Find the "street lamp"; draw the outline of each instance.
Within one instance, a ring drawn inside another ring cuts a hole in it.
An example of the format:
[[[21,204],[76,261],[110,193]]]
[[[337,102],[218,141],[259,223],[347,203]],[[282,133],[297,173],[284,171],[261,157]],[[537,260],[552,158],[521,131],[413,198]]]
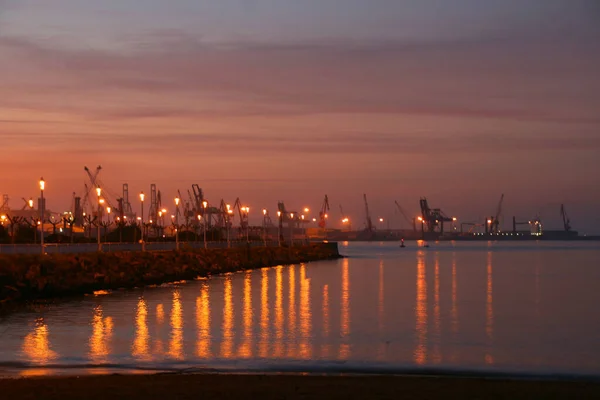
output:
[[[278,246],[281,246],[281,235],[282,215],[281,211],[277,211],[278,221]]]
[[[203,201],[202,203],[204,211],[203,216],[204,217],[203,226],[204,246],[205,250],[207,247],[206,229],[207,223],[206,211],[208,204],[208,202],[207,201]]]
[[[233,215],[233,211],[230,207],[230,205],[227,205],[226,227],[227,237],[227,247],[230,248],[230,220],[232,213]]]
[[[101,195],[101,188],[97,185],[96,190],[98,200],[97,207],[97,243],[98,249],[96,250],[100,253],[102,249],[101,246],[100,228],[101,220],[101,206],[102,202]]]
[[[246,219],[246,237],[248,243],[249,241],[249,207],[245,207]]]
[[[175,216],[176,234],[176,249],[178,252],[179,248],[179,238],[178,234],[179,228],[178,224],[179,208],[180,199],[177,197],[175,198],[176,210]]]
[[[267,222],[266,224],[267,210],[265,209],[262,210],[263,214],[263,239],[265,247],[267,246]]]
[[[44,254],[44,228],[43,224],[44,220],[44,198],[45,182],[43,178],[44,177],[41,177],[39,183],[41,194],[41,246],[41,253]]]
[[[145,251],[144,231],[144,200],[145,196],[143,192],[144,191],[142,191],[139,196],[140,197],[141,205],[141,220],[140,218],[141,225],[140,223],[141,231],[141,235],[142,251]]]
[[[197,236],[199,233],[199,231],[200,225],[199,226],[198,224],[198,230],[197,228],[195,231],[196,233],[196,241],[199,241],[199,238]],[[202,219],[202,215],[200,214],[197,215],[198,223],[199,224],[200,224],[201,223]]]
[[[293,234],[294,224],[293,226],[294,218],[294,213],[290,213],[290,247],[294,246],[293,245]]]

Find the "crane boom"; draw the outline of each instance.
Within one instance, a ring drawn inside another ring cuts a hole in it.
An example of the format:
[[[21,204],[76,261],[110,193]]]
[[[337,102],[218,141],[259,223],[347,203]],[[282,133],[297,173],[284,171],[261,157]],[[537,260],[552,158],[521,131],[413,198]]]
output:
[[[409,226],[414,225],[413,223],[414,221],[409,218],[403,209],[397,201],[395,200],[394,202],[398,209],[401,214],[409,225]]]
[[[370,214],[368,205],[367,198],[366,194],[363,194],[365,207],[366,219],[366,229],[368,232],[372,232],[373,230],[373,226]]]
[[[502,211],[502,206],[504,197],[503,193],[500,198],[499,202],[497,206],[495,215],[492,217],[490,225],[490,231],[494,233],[499,233],[500,218]]]
[[[561,204],[561,206],[560,211],[563,222],[564,229],[567,233],[568,232],[571,230],[570,220],[567,214],[564,204]]]
[[[321,229],[325,229],[326,225],[326,221],[328,217],[328,213],[330,209],[330,208],[327,195],[325,195],[324,199],[319,215],[320,220],[319,221],[319,226]]]

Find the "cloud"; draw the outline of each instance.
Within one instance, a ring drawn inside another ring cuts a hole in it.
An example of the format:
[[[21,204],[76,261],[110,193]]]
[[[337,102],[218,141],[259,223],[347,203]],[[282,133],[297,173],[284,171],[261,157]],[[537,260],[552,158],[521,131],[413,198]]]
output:
[[[95,150],[117,154],[140,153],[156,155],[168,153],[258,157],[290,151],[290,156],[339,154],[362,155],[497,154],[512,152],[583,151],[600,148],[598,135],[600,99],[600,53],[592,51],[598,43],[555,38],[522,43],[509,38],[494,37],[422,44],[385,41],[358,43],[334,41],[319,43],[272,44],[243,42],[224,44],[209,44],[178,31],[157,33],[131,52],[63,48],[23,38],[0,37],[0,56],[8,61],[0,69],[8,84],[0,88],[0,109],[5,109],[0,135],[3,147],[23,148],[25,141],[46,149],[68,145],[70,149],[92,154]]]
[[[61,102],[56,108],[104,119],[140,118],[164,115],[199,116],[207,114],[253,115],[257,114],[366,113],[445,115],[481,118],[597,123],[598,117],[594,110],[599,101],[600,80],[595,72],[600,66],[600,56],[591,52],[599,46],[585,41],[577,43],[550,41],[522,44],[509,40],[486,40],[418,45],[384,41],[357,45],[350,43],[306,43],[279,45],[240,43],[225,45],[205,44],[185,34],[152,35],[149,45],[128,53],[54,48],[20,38],[0,38],[0,51],[37,67],[39,71],[21,71],[17,64],[6,72],[25,83],[31,94],[18,94],[20,85],[9,86],[12,96],[3,98],[4,105],[27,103],[27,99],[59,96],[78,97],[91,92],[100,96],[96,105],[91,97],[81,103],[74,101]],[[112,108],[106,100],[112,96],[114,102]],[[52,108],[53,101],[47,101],[46,107]]]
[[[182,134],[165,131],[161,133],[138,133],[94,135],[84,132],[50,135],[46,133],[36,133],[27,135],[4,133],[2,142],[4,146],[17,146],[26,139],[27,143],[34,143],[41,148],[67,144],[71,152],[94,151],[99,148],[111,154],[127,154],[138,153],[154,156],[164,154],[176,154],[180,157],[199,155],[213,155],[225,152],[229,156],[262,157],[266,155],[286,154],[290,158],[312,155],[375,155],[386,156],[446,154],[512,154],[548,151],[563,151],[600,150],[600,135],[554,135],[546,137],[542,140],[536,135],[515,135],[493,136],[467,134],[459,137],[453,136],[426,137],[416,134],[399,134],[379,132],[345,132],[327,136],[320,136],[313,133],[284,136],[257,134],[231,134],[227,132],[195,134]]]

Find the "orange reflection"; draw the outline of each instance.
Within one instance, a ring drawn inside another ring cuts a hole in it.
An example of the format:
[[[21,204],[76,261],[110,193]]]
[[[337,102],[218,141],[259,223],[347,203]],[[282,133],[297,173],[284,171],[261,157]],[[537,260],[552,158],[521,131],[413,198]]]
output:
[[[458,322],[457,299],[457,272],[455,254],[453,254],[452,267],[452,295],[451,293],[452,298],[451,319],[451,325],[453,334],[458,332]]]
[[[378,298],[378,330],[380,335],[382,335],[384,330],[384,261],[380,259],[379,268],[379,275]],[[385,357],[386,349],[386,344],[382,340],[379,346],[377,358],[382,361]]]
[[[169,344],[169,350],[168,355],[172,358],[180,360],[183,359],[183,313],[179,290],[175,289],[173,292],[173,300],[170,319],[171,327],[171,336]]]
[[[341,303],[341,311],[340,334],[343,340],[345,341],[350,332],[350,316],[349,275],[349,263],[347,258],[344,258],[342,262],[342,280]],[[343,342],[340,344],[339,355],[339,359],[345,359],[349,357],[350,353],[350,348],[348,344]]]
[[[149,333],[147,321],[147,306],[143,297],[140,297],[137,305],[135,326],[136,326],[135,336],[132,348],[132,355],[139,359],[146,360],[150,360],[149,341]]]
[[[296,315],[295,292],[295,266],[291,265],[289,268],[289,303],[288,326],[289,343],[288,352],[288,357],[295,357],[295,353],[296,349],[295,347],[296,333]]]
[[[492,292],[493,288],[492,275],[492,252],[488,252],[487,263],[487,285],[486,308],[486,334],[488,338],[489,344],[488,348],[490,351],[492,347],[493,337],[493,320],[494,318],[493,313]],[[488,353],[485,357],[485,362],[488,364],[493,364],[493,356]]]
[[[267,267],[262,269],[261,290],[261,320],[260,324],[261,328],[261,337],[259,349],[260,357],[264,358],[268,357],[269,328],[269,312],[268,289],[269,280],[268,275],[268,271]]]
[[[322,307],[323,321],[323,334],[324,338],[329,336],[330,328],[329,303],[329,294],[328,285],[324,285],[323,290],[323,300]]]
[[[111,338],[113,326],[112,319],[109,317],[104,318],[103,315],[102,306],[99,305],[94,308],[94,314],[92,322],[92,335],[89,342],[90,348],[89,357],[94,362],[106,362],[110,351],[109,346],[109,342]]]
[[[164,322],[165,317],[164,316],[164,309],[163,304],[158,304],[156,307],[156,319],[157,325],[162,325]]]
[[[251,343],[252,345],[252,305],[251,282],[252,271],[246,271],[244,281],[244,296],[243,313],[244,335],[244,339],[239,348],[239,357],[244,358],[250,358],[252,355]]]
[[[284,349],[283,348],[283,337],[284,321],[283,304],[282,306],[283,298],[283,266],[278,266],[276,270],[276,287],[275,310],[275,332],[276,336],[275,347],[274,353],[275,357],[282,357]]]
[[[58,357],[56,352],[53,351],[50,344],[48,336],[49,336],[48,326],[44,322],[43,318],[36,319],[34,330],[25,337],[22,348],[23,353],[34,363],[39,364],[46,364]]]
[[[330,327],[329,304],[329,294],[328,285],[324,285],[323,290],[322,310],[323,320],[323,337],[328,337],[330,332]],[[329,345],[323,343],[321,353],[323,357],[329,357]]]
[[[311,340],[311,331],[312,323],[311,325],[312,315],[310,305],[310,280],[306,278],[306,268],[303,263],[300,268],[300,328],[301,338],[299,356],[302,359],[309,359],[312,355],[312,349],[310,344]]]
[[[435,258],[434,281],[434,308],[433,312],[434,324],[434,340],[432,352],[432,363],[441,363],[440,344],[440,335],[441,337],[440,328],[440,290],[439,267],[439,256],[437,253]]]
[[[201,287],[201,294],[196,300],[196,318],[198,334],[197,351],[198,358],[208,358],[211,356],[210,341],[211,343],[210,327],[209,288],[206,284]]]
[[[232,286],[231,275],[229,275],[225,278],[224,285],[223,321],[222,325],[223,335],[221,346],[221,356],[224,358],[231,358],[233,355],[233,323],[234,313],[232,297]]]
[[[380,333],[383,332],[384,324],[384,264],[383,260],[380,260],[379,271],[379,280],[378,303],[378,328]]]
[[[414,362],[420,365],[425,363],[427,359],[427,287],[424,253],[420,250],[417,255],[416,302],[415,312],[416,318],[417,346],[414,353]]]
[[[535,274],[535,310],[536,316],[539,320],[540,314],[540,282],[540,267],[539,262],[537,265],[536,263]]]

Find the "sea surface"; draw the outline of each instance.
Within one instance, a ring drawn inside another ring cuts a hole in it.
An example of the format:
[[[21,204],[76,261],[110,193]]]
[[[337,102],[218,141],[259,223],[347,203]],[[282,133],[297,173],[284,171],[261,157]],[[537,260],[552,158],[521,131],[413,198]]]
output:
[[[404,249],[396,243],[340,243],[339,247],[344,259],[268,268],[155,287],[102,293],[24,308],[0,317],[0,376],[115,373],[145,373],[151,371],[218,371],[410,373],[466,373],[600,377],[600,242],[511,242],[432,243],[425,249],[410,241]]]

